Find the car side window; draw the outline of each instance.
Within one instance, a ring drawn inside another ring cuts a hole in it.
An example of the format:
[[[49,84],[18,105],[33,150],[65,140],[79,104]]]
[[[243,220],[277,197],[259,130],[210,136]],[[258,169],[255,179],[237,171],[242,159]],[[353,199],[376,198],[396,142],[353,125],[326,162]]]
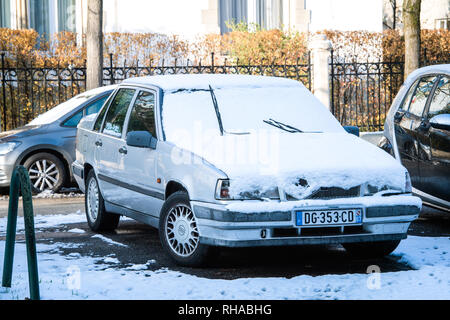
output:
[[[428,119],[430,119],[437,115],[442,114],[450,114],[450,80],[448,76],[444,76],[440,79],[436,88],[430,104],[428,115]]]
[[[63,126],[68,127],[76,127],[79,123],[83,117],[83,110],[82,110],[78,112],[63,123]]]
[[[98,113],[101,108],[109,97],[110,96],[106,95],[105,96],[97,100],[85,108],[85,116],[92,115],[90,114]]]
[[[437,78],[436,76],[432,76],[428,77],[425,77],[420,80],[416,88],[414,95],[411,100],[408,112],[419,117],[422,117],[427,100],[433,88],[435,82]]]
[[[416,80],[413,84],[409,89],[407,94],[400,108],[398,109],[405,111],[407,111],[409,107],[410,102],[413,94],[414,94],[415,90],[416,87],[419,80]]]
[[[155,97],[154,93],[149,92],[145,91],[141,91],[138,96],[135,102],[129,118],[128,128],[127,132],[140,131],[146,131],[152,134],[152,136],[156,137],[155,116]]]
[[[119,90],[111,104],[106,115],[104,124],[102,132],[105,134],[121,138],[122,134],[124,123],[128,108],[133,98],[135,93],[134,89],[123,88]]]

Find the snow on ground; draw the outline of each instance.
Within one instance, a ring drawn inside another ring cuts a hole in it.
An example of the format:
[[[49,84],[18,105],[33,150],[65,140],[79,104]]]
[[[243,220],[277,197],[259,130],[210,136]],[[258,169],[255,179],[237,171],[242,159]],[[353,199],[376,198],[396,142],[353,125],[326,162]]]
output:
[[[153,272],[146,267],[155,263],[153,259],[144,264],[118,268],[119,260],[112,255],[99,258],[81,256],[78,252],[63,256],[63,248],[81,246],[60,243],[48,244],[37,243],[38,254],[41,298],[46,299],[225,299],[450,299],[450,238],[446,237],[437,238],[409,236],[394,253],[415,270],[374,274],[352,274],[313,276],[303,275],[292,278],[245,278],[234,280],[206,279],[163,268]],[[0,288],[0,299],[23,299],[29,295],[25,243],[19,242],[16,247],[12,289]],[[36,217],[37,225],[41,228],[79,222],[85,218],[80,214],[73,215]],[[5,236],[6,218],[1,218],[0,223],[0,236]],[[0,241],[0,265],[3,266],[4,241]],[[23,227],[18,228],[23,231]]]
[[[84,194],[80,192],[77,188],[65,188],[59,193],[54,193],[53,191],[49,190],[45,190],[39,194],[33,195],[33,199],[58,199],[73,198],[77,198],[84,197]],[[4,195],[0,196],[0,201],[8,201],[9,199],[9,195]],[[20,197],[20,202],[22,201],[22,197]]]

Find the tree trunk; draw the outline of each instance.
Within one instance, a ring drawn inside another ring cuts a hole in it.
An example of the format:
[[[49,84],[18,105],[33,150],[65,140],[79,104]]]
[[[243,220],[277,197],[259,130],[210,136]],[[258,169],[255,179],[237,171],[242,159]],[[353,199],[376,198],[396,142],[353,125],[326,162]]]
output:
[[[86,36],[87,60],[87,85],[86,83],[87,90],[93,89],[103,85],[103,12],[103,0],[88,0],[87,32]]]
[[[420,22],[421,0],[404,0],[403,5],[403,23],[404,27],[405,47],[405,79],[413,71],[419,67],[420,51]]]

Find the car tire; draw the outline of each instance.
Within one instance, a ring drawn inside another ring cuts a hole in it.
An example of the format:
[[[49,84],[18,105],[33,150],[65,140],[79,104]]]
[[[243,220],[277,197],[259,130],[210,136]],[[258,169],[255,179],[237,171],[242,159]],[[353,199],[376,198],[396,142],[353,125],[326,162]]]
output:
[[[364,258],[380,258],[388,255],[394,251],[398,246],[400,244],[400,240],[396,240],[394,241],[387,241],[355,243],[349,243],[343,244],[343,248],[344,247],[348,253],[354,256]]]
[[[50,190],[56,193],[62,188],[66,180],[67,174],[64,164],[57,156],[49,153],[42,152],[33,155],[26,160],[23,165],[27,170],[30,177],[32,192],[36,194],[46,190]]]
[[[186,192],[181,191],[174,193],[168,197],[161,210],[161,214],[159,224],[159,234],[161,243],[163,248],[174,261],[179,265],[189,267],[197,267],[205,264],[208,258],[212,258],[214,252],[213,248],[207,245],[201,244],[199,240],[200,236],[194,214],[190,206],[189,196]]]
[[[93,170],[88,173],[86,181],[85,202],[85,208],[87,221],[89,226],[91,230],[95,232],[108,231],[112,231],[116,229],[119,223],[120,215],[112,213],[107,212],[105,209],[104,200],[99,187],[98,181]]]

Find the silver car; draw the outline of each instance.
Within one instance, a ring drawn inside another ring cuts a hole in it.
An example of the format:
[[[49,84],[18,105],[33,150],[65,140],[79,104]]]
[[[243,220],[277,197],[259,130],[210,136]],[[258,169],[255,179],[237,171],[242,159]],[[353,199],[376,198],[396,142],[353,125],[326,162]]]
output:
[[[24,127],[0,133],[0,187],[9,187],[13,169],[18,165],[24,165],[28,170],[33,189],[37,193],[46,190],[57,192],[64,186],[73,183],[70,164],[75,160],[75,150],[76,128],[82,117],[98,112],[115,88],[115,85],[91,90],[76,96],[39,116]]]
[[[324,106],[299,82],[282,78],[234,75],[171,75],[129,79],[122,83],[98,115],[84,118],[78,126],[76,160],[72,165],[75,178],[85,197],[87,222],[93,231],[114,230],[118,225],[121,214],[158,228],[163,249],[180,265],[195,266],[205,261],[213,247],[240,247],[302,245],[340,243],[351,253],[368,256],[381,256],[391,253],[406,236],[410,222],[417,218],[421,208],[421,200],[411,195],[411,183],[407,170],[398,162],[379,148],[347,132]]]

